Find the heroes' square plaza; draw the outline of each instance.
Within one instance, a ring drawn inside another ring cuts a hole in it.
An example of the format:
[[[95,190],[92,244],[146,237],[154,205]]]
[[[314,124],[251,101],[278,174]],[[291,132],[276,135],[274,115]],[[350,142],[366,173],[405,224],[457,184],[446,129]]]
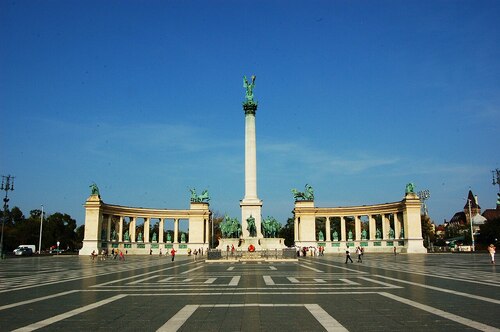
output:
[[[221,227],[223,236],[218,240],[218,248],[213,248],[214,231],[208,191],[198,195],[192,190],[190,209],[148,209],[103,203],[97,184],[91,185],[91,194],[84,204],[86,214],[83,246],[78,256],[31,257],[7,260],[0,265],[0,331],[60,330],[185,331],[460,331],[470,330],[495,331],[500,330],[500,278],[487,253],[449,254],[426,254],[421,234],[420,203],[412,183],[407,184],[402,201],[367,206],[328,208],[314,206],[314,189],[307,183],[304,193],[294,189],[294,240],[296,248],[315,247],[324,248],[325,255],[296,255],[296,249],[287,249],[282,238],[278,237],[275,220],[262,218],[263,203],[257,193],[256,134],[256,113],[258,104],[253,98],[255,75],[249,81],[244,78],[246,93],[243,109],[245,117],[245,195],[240,201],[241,221],[227,217]],[[360,261],[353,255],[354,262],[348,262],[345,255],[355,247],[365,249]],[[164,238],[164,225],[169,219],[173,221],[173,233]],[[189,236],[179,231],[180,219],[188,220]],[[159,233],[150,234],[152,219],[158,219]],[[108,252],[126,254],[123,258],[113,258]],[[143,227],[136,226],[139,219],[143,219]],[[192,249],[200,255],[190,255]]]
[[[0,327],[1,331],[64,330],[81,331],[100,330],[147,331],[395,331],[465,331],[470,330],[499,331],[500,282],[495,265],[490,264],[486,254],[365,254],[362,263],[345,263],[342,254],[327,254],[323,256],[301,257],[297,260],[277,261],[241,261],[209,262],[187,256],[177,256],[174,262],[167,256],[127,256],[124,262],[117,259],[93,260],[86,256],[73,256],[35,257],[5,260],[0,267]]]

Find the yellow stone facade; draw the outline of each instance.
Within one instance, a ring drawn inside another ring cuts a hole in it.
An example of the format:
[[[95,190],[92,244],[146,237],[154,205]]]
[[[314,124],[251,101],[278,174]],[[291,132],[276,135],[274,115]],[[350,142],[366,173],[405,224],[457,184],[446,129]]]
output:
[[[83,244],[80,255],[89,255],[93,252],[100,253],[104,248],[110,252],[115,249],[132,254],[149,254],[151,249],[157,255],[161,248],[163,255],[174,248],[179,254],[185,254],[189,250],[202,249],[206,251],[209,246],[211,212],[208,203],[202,202],[198,203],[192,202],[189,210],[159,209],[141,208],[107,204],[102,201],[99,195],[90,195],[85,204],[85,230]],[[163,237],[164,224],[166,220],[173,220],[174,226],[174,235],[170,243]],[[179,235],[179,220],[187,220],[188,224],[189,236],[186,242],[181,241]],[[144,219],[144,233],[141,240],[136,233],[136,223],[138,219]],[[157,220],[159,224],[157,237],[155,241],[149,231],[152,220]],[[124,229],[124,221],[127,217],[129,221],[128,229]],[[128,230],[129,240],[124,239],[124,235]],[[116,239],[112,238],[113,231],[116,232]]]
[[[314,206],[314,201],[296,201],[294,211],[295,222],[294,227],[295,245],[301,247],[314,247],[323,246],[326,253],[344,253],[347,246],[351,248],[359,246],[363,247],[366,252],[392,252],[395,246],[398,252],[409,253],[426,253],[421,233],[420,201],[417,195],[413,193],[407,193],[403,200],[399,202],[371,205],[326,208]],[[318,238],[319,231],[316,227],[316,219],[324,220],[325,224],[323,241]],[[340,227],[337,240],[332,237],[333,231],[331,225],[339,219]],[[368,220],[368,231],[364,239],[362,235],[362,217]],[[347,229],[347,219],[354,223],[354,227]],[[378,228],[380,233],[378,238],[376,233]],[[393,236],[389,236],[392,228]],[[351,230],[352,238],[348,237]],[[377,227],[377,220],[380,227]]]

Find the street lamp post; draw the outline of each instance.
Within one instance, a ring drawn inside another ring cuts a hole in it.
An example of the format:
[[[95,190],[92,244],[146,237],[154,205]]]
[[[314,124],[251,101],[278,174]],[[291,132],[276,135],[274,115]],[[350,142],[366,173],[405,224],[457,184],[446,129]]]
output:
[[[2,180],[1,189],[3,191],[5,191],[5,196],[3,200],[4,202],[4,211],[2,221],[2,223],[0,241],[0,256],[2,259],[4,258],[3,249],[4,228],[5,220],[7,217],[7,212],[9,199],[8,196],[8,191],[13,191],[14,189],[14,177],[10,175],[6,176],[2,176]]]
[[[41,254],[41,247],[42,235],[43,223],[44,207],[45,206],[41,205],[41,210],[40,227],[39,244],[39,249],[38,253]]]
[[[497,194],[497,206],[500,205],[500,169],[497,168],[496,170],[492,171],[492,178],[493,176],[492,183],[494,185],[498,185],[499,187],[499,191]]]
[[[500,191],[500,169],[495,169],[497,170],[492,171],[491,170],[493,179],[492,184],[494,185],[498,185],[499,187],[499,193]]]
[[[417,194],[420,200],[422,201],[423,205],[422,204],[424,215],[427,215],[428,213],[426,204],[426,200],[430,198],[430,192],[428,189],[424,189],[426,190],[420,191]]]

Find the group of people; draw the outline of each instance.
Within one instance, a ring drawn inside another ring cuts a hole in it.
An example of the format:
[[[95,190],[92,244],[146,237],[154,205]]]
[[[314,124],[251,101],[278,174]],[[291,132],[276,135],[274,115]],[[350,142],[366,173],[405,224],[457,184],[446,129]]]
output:
[[[358,263],[362,263],[362,258],[364,254],[364,248],[357,246],[355,250],[356,254],[358,257],[357,261]],[[353,260],[351,259],[349,246],[347,246],[346,251],[346,257],[345,264],[349,263],[348,262],[349,260],[352,264],[353,262]]]
[[[109,256],[108,251],[107,249],[102,249],[100,256],[94,249],[92,252],[90,256],[91,260],[93,260],[93,261],[97,258],[99,258],[101,260],[107,260],[105,259]],[[125,260],[125,256],[123,252],[121,250],[115,249],[113,248],[111,251],[111,255],[113,258],[114,259],[119,258],[119,260]]]
[[[297,258],[298,257],[306,257],[309,252],[310,257],[311,256],[324,256],[325,248],[326,247],[320,246],[318,248],[314,247],[310,246],[312,247],[305,247],[299,248],[301,247],[296,247]]]

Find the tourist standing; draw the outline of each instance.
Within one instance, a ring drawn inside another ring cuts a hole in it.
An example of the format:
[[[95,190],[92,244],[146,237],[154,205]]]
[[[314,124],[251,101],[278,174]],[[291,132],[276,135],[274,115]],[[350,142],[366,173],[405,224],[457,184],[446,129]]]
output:
[[[346,251],[346,259],[345,264],[349,263],[348,262],[349,259],[352,264],[353,262],[353,261],[350,256],[350,251],[349,246],[347,246]]]
[[[172,257],[171,261],[173,262],[175,258],[176,251],[173,247],[171,251],[172,252],[170,252]]]
[[[488,248],[488,251],[490,255],[491,259],[491,264],[495,264],[495,254],[496,250],[495,252],[496,247],[492,244],[490,244]]]

